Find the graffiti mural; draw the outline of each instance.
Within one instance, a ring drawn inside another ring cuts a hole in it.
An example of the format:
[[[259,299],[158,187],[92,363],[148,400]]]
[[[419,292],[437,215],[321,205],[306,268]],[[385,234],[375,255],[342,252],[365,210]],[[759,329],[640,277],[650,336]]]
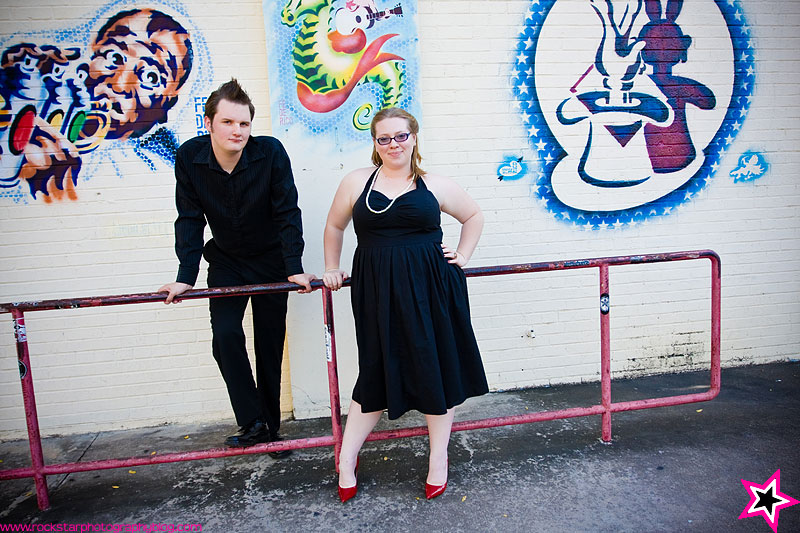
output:
[[[263,5],[268,37],[271,94],[275,130],[287,131],[292,125],[302,125],[308,133],[333,133],[337,143],[350,139],[367,140],[370,121],[376,111],[385,107],[398,106],[419,114],[417,91],[418,67],[417,39],[414,19],[416,4],[410,0],[379,7],[374,0],[289,0],[284,2],[265,1]]]
[[[750,151],[747,151],[739,157],[738,164],[736,168],[730,172],[730,176],[734,178],[734,182],[753,181],[765,175],[769,168],[769,165],[762,154]]]
[[[519,42],[513,78],[514,88],[531,144],[538,156],[539,171],[534,173],[533,192],[539,203],[560,220],[588,229],[613,228],[635,225],[651,217],[665,215],[696,196],[712,178],[747,115],[754,84],[754,52],[746,22],[736,0],[589,0],[581,3],[558,0],[533,0],[526,16],[526,25]],[[565,47],[563,27],[585,27],[580,39]]]
[[[86,23],[77,28],[19,34],[6,39],[0,62],[0,197],[9,197],[19,202],[31,197],[47,201],[77,198],[76,187],[89,159],[89,167],[108,159],[115,166],[121,150],[129,150],[155,171],[154,157],[171,164],[179,144],[175,132],[165,125],[179,114],[174,111],[181,92],[186,92],[193,70],[196,88],[211,79],[207,49],[202,39],[186,30],[188,18],[180,9],[175,16],[155,7],[132,7],[128,1],[118,0],[103,7]],[[172,4],[169,11],[177,12]]]
[[[527,164],[524,160],[524,156],[506,156],[497,171],[498,180],[503,181],[510,181],[517,180],[523,177],[527,174]]]

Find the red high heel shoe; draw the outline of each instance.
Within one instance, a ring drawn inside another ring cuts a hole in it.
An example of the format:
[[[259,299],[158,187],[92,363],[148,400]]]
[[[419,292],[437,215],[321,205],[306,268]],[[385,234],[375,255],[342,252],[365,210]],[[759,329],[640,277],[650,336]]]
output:
[[[427,481],[425,486],[426,492],[426,499],[430,500],[444,493],[447,486],[447,482],[444,484],[439,486],[428,484]]]
[[[426,482],[425,486],[426,492],[426,499],[429,500],[434,498],[444,493],[447,487],[447,481],[442,485],[432,485]],[[449,459],[447,463],[449,469]]]
[[[357,492],[357,480],[356,478],[356,483],[354,486],[345,488],[338,486],[338,492],[341,502],[343,503],[356,496]],[[357,463],[355,468],[354,473],[357,476],[358,467],[359,463],[359,459],[357,459]]]

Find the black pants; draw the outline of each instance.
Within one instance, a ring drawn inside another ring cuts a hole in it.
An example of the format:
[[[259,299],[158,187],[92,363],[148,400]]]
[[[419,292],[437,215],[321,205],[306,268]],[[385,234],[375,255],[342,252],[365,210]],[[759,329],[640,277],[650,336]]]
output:
[[[212,343],[213,353],[226,385],[237,424],[243,426],[257,419],[265,421],[273,435],[278,433],[280,422],[280,392],[281,368],[286,326],[287,293],[211,298],[209,302],[213,339]],[[287,280],[280,250],[257,257],[236,258],[222,252],[212,240],[205,246],[204,255],[209,264],[208,275],[208,287],[217,287],[278,282]],[[256,370],[254,379],[245,344],[245,336],[242,323],[248,300],[252,301],[252,313]]]

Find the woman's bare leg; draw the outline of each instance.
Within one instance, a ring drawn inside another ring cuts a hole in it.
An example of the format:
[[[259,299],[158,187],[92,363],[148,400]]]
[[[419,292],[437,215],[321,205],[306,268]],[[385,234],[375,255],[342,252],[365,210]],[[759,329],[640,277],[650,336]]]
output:
[[[428,474],[426,482],[431,485],[439,486],[444,485],[447,480],[448,470],[448,451],[447,453],[451,430],[454,418],[454,408],[450,408],[445,415],[425,415],[428,427],[430,447],[429,466]]]
[[[382,411],[363,413],[360,404],[355,401],[351,401],[350,407],[347,417],[339,459],[339,487],[346,488],[356,485],[356,477],[355,472],[357,457],[361,447],[380,418]]]

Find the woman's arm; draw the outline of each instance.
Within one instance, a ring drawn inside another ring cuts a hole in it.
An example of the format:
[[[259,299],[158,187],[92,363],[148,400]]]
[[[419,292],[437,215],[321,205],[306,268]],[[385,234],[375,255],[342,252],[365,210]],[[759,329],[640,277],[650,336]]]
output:
[[[342,285],[347,273],[339,269],[343,242],[344,232],[352,217],[353,206],[355,201],[354,192],[358,190],[359,177],[363,172],[361,170],[352,172],[344,177],[337,190],[328,214],[324,231],[323,242],[325,269],[322,279],[326,287],[333,290],[338,290]]]
[[[459,242],[455,251],[443,244],[443,250],[450,263],[454,263],[461,267],[465,266],[473,254],[482,233],[484,222],[484,217],[480,208],[464,189],[451,179],[443,176],[436,176],[432,181],[432,188],[440,203],[441,210],[453,217],[461,223],[461,229]]]

